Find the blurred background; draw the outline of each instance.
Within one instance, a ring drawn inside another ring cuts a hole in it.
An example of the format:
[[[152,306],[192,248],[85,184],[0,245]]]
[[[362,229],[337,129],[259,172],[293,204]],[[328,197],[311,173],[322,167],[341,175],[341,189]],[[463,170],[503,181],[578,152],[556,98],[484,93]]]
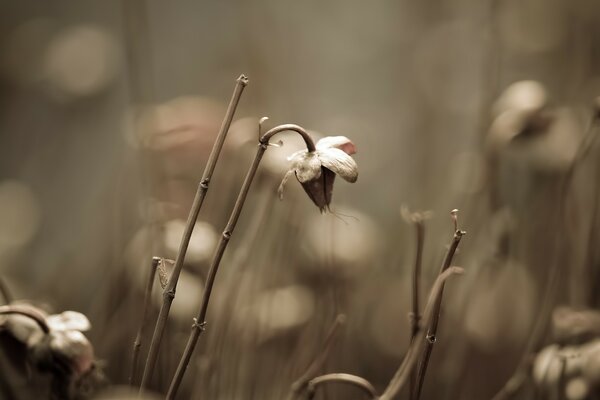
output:
[[[296,122],[315,136],[345,135],[355,143],[360,174],[355,185],[336,180],[331,214],[320,214],[293,178],[289,181],[283,202],[277,199],[276,188],[289,167],[285,158],[303,145],[295,135],[280,135],[284,146],[269,148],[224,259],[208,313],[209,328],[200,341],[181,390],[181,398],[281,399],[315,356],[338,312],[348,320],[322,372],[349,372],[369,379],[380,393],[394,373],[408,347],[412,271],[415,254],[414,228],[401,218],[400,207],[433,212],[425,227],[422,302],[435,278],[454,229],[449,210],[460,209],[459,226],[468,232],[453,263],[466,269],[465,276],[451,281],[446,290],[438,339],[423,390],[425,399],[486,399],[492,397],[516,369],[536,321],[546,328],[555,304],[579,311],[599,306],[599,150],[593,118],[600,89],[600,4],[592,0],[314,1],[122,1],[0,0],[0,273],[15,298],[28,299],[54,311],[69,309],[84,312],[93,324],[89,336],[112,384],[127,383],[131,349],[141,314],[144,287],[153,255],[175,259],[187,214],[237,78],[243,72],[249,78],[192,239],[151,389],[164,393],[181,354],[200,301],[209,261],[255,151],[259,117],[270,116],[267,126]],[[550,382],[543,376],[515,395],[524,398],[593,398],[598,378],[586,378],[583,392]],[[317,398],[361,398],[355,389],[334,385],[318,393]],[[155,320],[162,296],[156,283],[151,321]],[[557,341],[550,329],[534,350]],[[142,348],[144,360],[153,327],[148,326]],[[583,379],[578,369],[569,379]]]

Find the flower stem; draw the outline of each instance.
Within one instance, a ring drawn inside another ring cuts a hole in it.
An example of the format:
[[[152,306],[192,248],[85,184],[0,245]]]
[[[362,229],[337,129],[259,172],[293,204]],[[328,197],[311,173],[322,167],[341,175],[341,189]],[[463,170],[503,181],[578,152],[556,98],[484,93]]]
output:
[[[305,141],[309,151],[313,151],[316,149],[313,141],[309,134],[301,126],[290,124],[284,124],[273,128],[260,137],[257,151],[253,163],[248,171],[241,188],[227,224],[223,232],[213,257],[207,278],[203,294],[202,301],[198,315],[193,321],[192,328],[189,338],[174,377],[173,378],[167,394],[166,399],[174,399],[182,380],[198,340],[205,327],[206,323],[205,319],[212,290],[220,262],[232,235],[240,215],[252,182],[257,171],[261,160],[265,152],[268,147],[270,138],[279,132],[291,130],[300,134]]]
[[[375,400],[379,399],[375,389],[371,383],[362,377],[345,373],[332,373],[317,377],[309,381],[308,384],[309,399],[314,399],[316,388],[321,385],[329,383],[342,383],[352,385],[363,390],[371,399]]]
[[[148,279],[146,285],[143,304],[142,314],[140,323],[133,346],[132,362],[129,379],[129,384],[133,385],[137,373],[137,369],[139,358],[139,353],[141,348],[143,332],[147,323],[148,313],[150,306],[151,298],[157,267],[160,261],[160,257],[153,257],[150,270],[148,272]]]
[[[429,361],[437,336],[437,331],[439,323],[441,305],[444,288],[444,284],[442,282],[439,295],[434,305],[432,322],[428,329],[426,336],[427,341],[417,374],[416,386],[415,388],[414,399],[419,400],[425,376]],[[455,253],[462,238],[466,232],[456,229],[451,243],[444,258],[440,272],[440,275],[450,268]]]
[[[290,400],[297,398],[301,391],[305,389],[308,385],[310,380],[321,370],[331,350],[340,330],[340,329],[345,322],[346,318],[344,314],[339,314],[336,318],[332,326],[329,331],[322,347],[322,350],[309,366],[301,377],[296,380],[292,385],[287,398]]]
[[[29,318],[36,322],[45,334],[47,334],[51,331],[47,324],[45,316],[40,312],[31,307],[20,305],[5,305],[0,307],[0,315],[16,314],[24,316]]]
[[[190,211],[173,270],[168,282],[163,292],[163,301],[155,327],[140,387],[140,393],[147,387],[153,374],[156,363],[163,334],[166,326],[171,305],[174,298],[179,277],[183,266],[186,253],[198,215],[208,190],[211,179],[236,109],[243,91],[249,80],[242,74],[237,80],[235,88],[218,135],[212,149]]]
[[[407,353],[396,373],[383,393],[378,400],[391,400],[398,394],[408,379],[419,358],[425,346],[428,342],[428,335],[418,334],[409,348]],[[437,314],[435,309],[438,302],[441,298],[445,282],[451,275],[463,273],[463,269],[458,267],[449,267],[438,276],[431,290],[423,315],[423,326],[429,326]]]

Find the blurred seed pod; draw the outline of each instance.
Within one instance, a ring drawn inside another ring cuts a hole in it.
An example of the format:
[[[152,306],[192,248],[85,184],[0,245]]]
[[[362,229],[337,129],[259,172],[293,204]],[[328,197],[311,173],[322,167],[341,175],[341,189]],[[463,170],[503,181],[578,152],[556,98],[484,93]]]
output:
[[[555,344],[543,348],[537,355],[534,361],[532,373],[534,381],[538,386],[546,389],[555,390],[556,386],[563,375],[568,378],[579,374],[584,359],[580,348],[575,346],[561,347]]]
[[[585,356],[585,360],[582,366],[582,375],[585,379],[589,386],[596,389],[600,389],[600,340],[593,340],[589,345],[584,348]]]
[[[566,169],[571,163],[575,156],[583,135],[581,127],[572,111],[565,108],[549,107],[545,90],[539,83],[531,81],[522,81],[509,86],[501,96],[494,107],[494,114],[497,114],[489,130],[486,140],[486,146],[489,152],[502,154],[508,162],[524,163],[536,169],[548,171],[558,171]]]
[[[315,302],[314,295],[311,290],[304,286],[298,285],[287,286],[264,290],[248,301],[248,303],[239,307],[235,311],[234,318],[237,328],[241,333],[240,337],[261,343],[300,327],[307,323],[313,315],[315,310]]]
[[[566,307],[559,307],[554,310],[552,317],[553,336],[557,342],[562,344],[569,343],[581,343],[600,336],[600,312],[593,310],[583,310],[579,311]]]

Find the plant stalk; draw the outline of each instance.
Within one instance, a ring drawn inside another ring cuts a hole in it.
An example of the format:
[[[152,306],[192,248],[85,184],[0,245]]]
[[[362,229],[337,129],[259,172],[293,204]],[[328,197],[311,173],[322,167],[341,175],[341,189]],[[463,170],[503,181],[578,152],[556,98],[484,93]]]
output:
[[[378,400],[391,400],[398,394],[408,379],[420,356],[428,342],[428,335],[418,334],[409,348],[407,353],[396,373],[383,393]],[[429,326],[437,314],[435,309],[438,303],[441,298],[445,282],[451,275],[463,273],[463,269],[458,267],[449,267],[438,276],[430,292],[428,301],[423,314],[423,326]]]
[[[15,314],[24,316],[29,318],[36,322],[43,332],[47,334],[51,331],[47,324],[45,316],[40,312],[35,310],[34,308],[22,305],[5,305],[0,307],[0,315],[6,315]]]
[[[424,248],[425,228],[423,219],[419,219],[414,222],[416,237],[416,249],[415,262],[413,272],[412,309],[410,317],[411,329],[411,336],[410,343],[413,343],[420,329],[420,319],[421,319],[419,302],[420,296],[420,283],[422,260],[423,246]],[[415,390],[417,383],[417,372],[413,371],[410,382],[409,395],[410,400],[415,400]]]
[[[137,374],[137,369],[142,341],[143,332],[146,326],[148,317],[148,312],[150,308],[151,297],[157,268],[160,261],[160,257],[153,257],[150,270],[148,272],[148,277],[145,290],[141,320],[133,346],[132,362],[129,379],[129,384],[133,386],[135,378]]]
[[[206,325],[206,318],[210,297],[218,269],[223,255],[230,240],[240,215],[252,182],[257,171],[261,160],[269,144],[269,141],[273,135],[283,131],[294,131],[300,134],[303,138],[309,152],[315,151],[316,149],[314,142],[308,133],[302,127],[292,124],[284,124],[273,128],[264,134],[259,140],[258,148],[253,163],[248,171],[229,219],[218,244],[212,260],[203,294],[202,301],[198,315],[193,321],[191,332],[183,354],[172,381],[167,394],[166,399],[174,399],[182,380],[198,340]]]
[[[303,375],[294,382],[288,395],[287,399],[292,400],[298,397],[301,392],[308,386],[311,380],[323,367],[337,337],[341,327],[345,322],[346,318],[344,314],[339,314],[336,318],[322,346],[322,350],[313,361],[306,370]]]
[[[439,295],[434,305],[433,314],[433,318],[426,335],[427,343],[426,343],[422,358],[418,368],[414,399],[419,400],[429,361],[437,336],[437,331],[439,323],[441,306],[444,288],[444,284],[442,282]],[[459,244],[466,232],[456,229],[451,243],[446,253],[441,267],[440,274],[442,274],[450,267]]]
[[[243,91],[248,83],[248,78],[242,74],[237,80],[235,88],[218,135],[212,149],[190,211],[173,270],[168,282],[163,292],[163,301],[155,327],[140,387],[140,394],[147,387],[152,377],[158,356],[160,346],[168,318],[171,305],[174,298],[179,277],[183,266],[186,253],[198,215],[204,201],[215,168],[236,109]]]

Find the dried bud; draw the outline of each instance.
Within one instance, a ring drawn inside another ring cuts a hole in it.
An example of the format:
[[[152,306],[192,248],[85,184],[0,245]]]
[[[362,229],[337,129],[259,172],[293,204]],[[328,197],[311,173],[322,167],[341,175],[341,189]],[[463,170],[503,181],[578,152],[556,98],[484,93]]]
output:
[[[322,212],[328,211],[331,200],[334,179],[337,174],[348,182],[355,183],[358,177],[358,168],[355,161],[350,155],[356,153],[356,147],[349,139],[343,136],[334,137],[326,137],[318,141],[314,153],[303,150],[294,153],[289,158],[292,163],[291,169],[287,172],[282,181],[278,191],[281,199],[283,195],[283,189],[290,176],[294,173],[308,195]]]
[[[158,273],[160,285],[164,290],[167,285],[173,271],[174,267],[175,261],[170,259],[160,258],[158,265]]]

